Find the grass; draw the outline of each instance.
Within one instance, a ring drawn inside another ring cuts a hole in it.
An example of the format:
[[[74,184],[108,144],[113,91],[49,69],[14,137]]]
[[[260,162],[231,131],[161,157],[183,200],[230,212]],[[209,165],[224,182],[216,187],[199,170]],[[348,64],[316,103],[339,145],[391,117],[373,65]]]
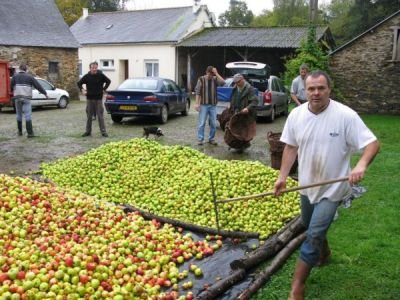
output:
[[[379,139],[381,143],[381,149],[374,162],[370,165],[365,178],[360,184],[368,190],[362,197],[354,200],[351,208],[339,208],[339,218],[332,226],[328,234],[328,238],[332,249],[332,257],[330,262],[326,267],[313,269],[306,285],[306,299],[336,300],[377,299],[400,299],[400,154],[400,118],[395,116],[364,115],[363,120]],[[298,250],[284,266],[252,299],[260,300],[277,299],[287,299],[298,253]],[[357,160],[358,156],[354,156],[353,163]]]

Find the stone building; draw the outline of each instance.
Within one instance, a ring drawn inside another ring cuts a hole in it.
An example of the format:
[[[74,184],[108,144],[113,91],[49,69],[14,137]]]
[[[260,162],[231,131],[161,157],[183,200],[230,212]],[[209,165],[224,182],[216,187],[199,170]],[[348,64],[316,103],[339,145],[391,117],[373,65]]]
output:
[[[345,44],[331,52],[330,57],[330,66],[334,82],[340,93],[336,98],[361,113],[400,114],[400,86],[399,82],[400,74],[400,10],[374,26]]]
[[[63,18],[53,0],[28,1],[24,0],[2,0],[0,7],[0,59],[9,61],[12,66],[16,68],[22,63],[27,63],[29,72],[36,76],[44,78],[51,82],[58,87],[66,90],[70,93],[71,99],[78,99],[78,91],[76,83],[78,80],[78,52],[79,44],[70,31],[68,25],[64,22]]]

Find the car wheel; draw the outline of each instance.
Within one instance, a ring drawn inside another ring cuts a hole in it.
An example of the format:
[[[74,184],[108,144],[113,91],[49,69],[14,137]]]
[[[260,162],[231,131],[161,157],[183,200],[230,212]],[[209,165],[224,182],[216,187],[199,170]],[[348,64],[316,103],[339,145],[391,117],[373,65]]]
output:
[[[68,105],[68,101],[67,97],[63,96],[62,96],[59,101],[58,103],[58,107],[62,109],[65,109]]]
[[[111,115],[111,118],[113,122],[117,123],[121,123],[121,122],[123,118],[122,116],[116,115]]]
[[[160,118],[161,123],[163,124],[167,123],[168,119],[168,109],[166,105],[164,105],[161,109],[159,118]]]
[[[184,110],[180,113],[184,116],[187,116],[189,114],[190,106],[190,100],[188,100],[190,99],[186,100],[185,106],[185,110]]]
[[[273,122],[275,119],[275,108],[273,107],[271,111],[271,114],[268,118],[267,116],[267,121],[269,122]]]

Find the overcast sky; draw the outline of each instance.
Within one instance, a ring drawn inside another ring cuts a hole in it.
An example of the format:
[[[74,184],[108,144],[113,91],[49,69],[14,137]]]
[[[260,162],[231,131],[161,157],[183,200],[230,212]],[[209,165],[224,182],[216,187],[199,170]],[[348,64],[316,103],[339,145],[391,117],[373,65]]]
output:
[[[188,6],[192,6],[194,2],[193,0],[128,0],[127,8],[132,9],[145,9],[160,8],[171,7]],[[202,0],[201,3],[207,5],[208,9],[215,14],[216,18],[227,10],[229,9],[230,0]],[[258,15],[262,13],[262,11],[266,9],[271,10],[273,9],[273,0],[243,0],[246,2],[247,6],[253,13],[253,14]],[[330,2],[330,0],[319,0],[319,5],[326,4]]]

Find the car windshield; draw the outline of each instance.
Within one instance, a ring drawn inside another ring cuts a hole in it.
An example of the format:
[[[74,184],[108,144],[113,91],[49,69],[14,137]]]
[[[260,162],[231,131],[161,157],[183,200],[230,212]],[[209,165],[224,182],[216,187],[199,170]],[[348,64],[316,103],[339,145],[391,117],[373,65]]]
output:
[[[120,89],[131,89],[150,90],[156,90],[157,88],[158,80],[156,79],[129,79],[125,81],[117,88]]]
[[[37,80],[39,83],[43,88],[43,89],[48,90],[52,90],[53,88],[53,86],[48,82],[42,79],[37,79]]]

